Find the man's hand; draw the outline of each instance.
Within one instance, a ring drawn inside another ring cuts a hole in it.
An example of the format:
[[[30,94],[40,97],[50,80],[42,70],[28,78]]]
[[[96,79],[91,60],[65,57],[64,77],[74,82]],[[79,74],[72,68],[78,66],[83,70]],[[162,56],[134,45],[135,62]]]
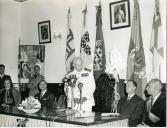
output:
[[[85,97],[82,98],[82,103],[86,101],[88,99]]]
[[[74,102],[78,104],[85,102],[87,100],[86,96],[85,98],[84,96],[80,102],[80,98],[74,98]]]
[[[6,107],[9,106],[4,103],[0,105],[3,107]]]
[[[154,113],[149,112],[149,118],[153,123],[154,121],[154,123],[159,121],[161,119],[153,114]]]
[[[74,102],[78,104],[80,103],[80,99],[78,98],[74,98]]]

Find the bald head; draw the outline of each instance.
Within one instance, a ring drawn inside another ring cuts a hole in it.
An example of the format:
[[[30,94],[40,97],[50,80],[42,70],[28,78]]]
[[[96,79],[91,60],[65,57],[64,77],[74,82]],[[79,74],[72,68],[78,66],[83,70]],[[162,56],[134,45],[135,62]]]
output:
[[[83,67],[82,60],[80,57],[75,57],[72,62],[73,62],[73,66],[77,71],[81,71]]]

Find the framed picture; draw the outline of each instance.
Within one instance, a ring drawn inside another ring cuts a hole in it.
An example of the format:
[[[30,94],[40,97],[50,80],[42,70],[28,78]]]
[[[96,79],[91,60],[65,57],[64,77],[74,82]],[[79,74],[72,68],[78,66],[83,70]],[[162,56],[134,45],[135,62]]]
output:
[[[115,2],[109,4],[110,14],[110,24],[111,30],[114,29],[122,28],[126,27],[130,27],[130,11],[129,0],[124,0]]]
[[[51,32],[50,25],[50,21],[45,21],[41,22],[38,22],[38,28],[39,40],[39,44],[50,43],[51,43]]]

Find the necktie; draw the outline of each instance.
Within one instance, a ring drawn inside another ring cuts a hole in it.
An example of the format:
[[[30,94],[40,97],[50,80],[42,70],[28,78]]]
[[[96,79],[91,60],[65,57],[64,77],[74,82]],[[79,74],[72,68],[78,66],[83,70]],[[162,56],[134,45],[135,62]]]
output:
[[[35,76],[34,74],[35,78],[37,77],[36,73]]]
[[[129,96],[128,95],[127,101],[130,101],[131,97]]]
[[[43,93],[41,91],[40,98],[41,100],[43,96]]]
[[[6,90],[5,95],[5,102],[7,105],[8,102],[9,90]]]
[[[151,109],[152,105],[154,99],[155,98],[151,97],[150,98],[148,101],[147,107],[148,113]]]

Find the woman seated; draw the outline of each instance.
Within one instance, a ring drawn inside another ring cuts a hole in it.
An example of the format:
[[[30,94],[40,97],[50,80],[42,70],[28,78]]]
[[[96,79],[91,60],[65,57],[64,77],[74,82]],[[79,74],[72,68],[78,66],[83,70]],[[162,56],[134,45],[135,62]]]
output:
[[[48,110],[48,108],[51,109],[53,108],[54,96],[51,92],[48,91],[47,86],[47,82],[45,80],[41,80],[39,83],[39,88],[40,92],[39,93],[35,95],[35,99],[36,98],[40,101],[42,109],[43,108],[45,108],[45,106]]]
[[[4,87],[6,87],[0,90],[0,106],[4,107],[11,106],[15,106],[19,104],[21,100],[21,96],[19,92],[19,91],[14,88],[13,89],[13,85],[11,79],[7,78],[4,80]]]

